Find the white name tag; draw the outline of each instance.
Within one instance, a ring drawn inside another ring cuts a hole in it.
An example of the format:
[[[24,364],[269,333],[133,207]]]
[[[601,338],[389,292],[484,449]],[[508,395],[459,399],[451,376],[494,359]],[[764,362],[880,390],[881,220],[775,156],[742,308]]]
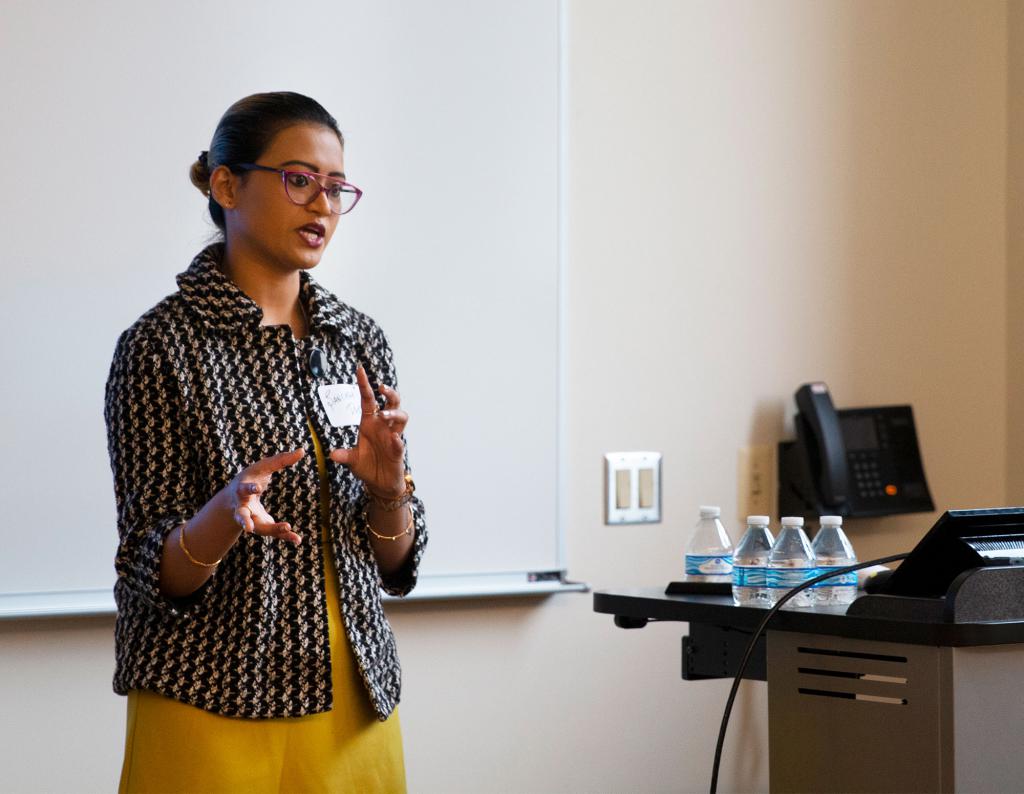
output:
[[[360,424],[362,415],[361,400],[358,386],[354,384],[326,384],[318,387],[318,394],[324,409],[332,426],[336,427]]]

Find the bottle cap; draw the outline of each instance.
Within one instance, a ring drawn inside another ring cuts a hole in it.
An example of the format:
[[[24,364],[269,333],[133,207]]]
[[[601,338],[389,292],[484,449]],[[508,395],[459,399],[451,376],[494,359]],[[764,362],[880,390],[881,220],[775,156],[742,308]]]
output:
[[[781,518],[781,526],[786,527],[803,527],[804,523],[803,517],[786,516]]]
[[[843,520],[841,516],[829,515],[820,516],[820,524],[822,527],[829,526],[842,526]]]
[[[746,521],[748,525],[767,526],[770,524],[770,520],[769,516],[761,515],[751,515],[747,517]]]
[[[719,506],[713,506],[701,505],[699,508],[701,518],[717,518],[720,516],[721,510]]]

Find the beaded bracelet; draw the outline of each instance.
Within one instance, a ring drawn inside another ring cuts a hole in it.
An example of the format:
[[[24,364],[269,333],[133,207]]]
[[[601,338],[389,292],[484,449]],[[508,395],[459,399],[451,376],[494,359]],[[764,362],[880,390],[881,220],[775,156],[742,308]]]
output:
[[[411,535],[414,524],[414,517],[411,510],[408,512],[410,513],[409,522],[405,529],[393,536],[389,536],[381,534],[375,531],[369,521],[366,511],[364,510],[362,516],[365,524],[370,533],[375,537],[382,540],[394,541],[406,535]]]

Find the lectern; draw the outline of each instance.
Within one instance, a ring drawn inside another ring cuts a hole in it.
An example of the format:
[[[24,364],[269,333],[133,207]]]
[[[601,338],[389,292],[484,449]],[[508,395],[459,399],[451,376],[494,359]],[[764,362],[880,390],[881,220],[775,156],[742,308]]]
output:
[[[1018,792],[1024,790],[1024,630],[1024,508],[946,512],[888,583],[884,592],[863,596],[850,606],[782,610],[774,617],[746,677],[768,681],[770,791],[774,792]],[[621,628],[640,628],[652,619],[689,622],[682,650],[682,678],[690,680],[733,676],[753,630],[764,617],[764,609],[734,606],[727,595],[666,595],[660,588],[595,592],[594,611],[613,615]]]

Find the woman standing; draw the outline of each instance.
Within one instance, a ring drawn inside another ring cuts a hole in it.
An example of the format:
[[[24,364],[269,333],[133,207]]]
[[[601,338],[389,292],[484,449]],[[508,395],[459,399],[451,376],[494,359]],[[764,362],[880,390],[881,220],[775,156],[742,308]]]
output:
[[[400,670],[392,631],[381,607],[380,590],[402,596],[412,589],[427,537],[422,504],[413,494],[403,434],[408,417],[401,405],[390,347],[378,326],[315,282],[306,271],[317,265],[340,220],[362,193],[345,179],[343,138],[334,119],[313,99],[285,92],[249,96],[234,104],[220,120],[210,147],[192,166],[192,182],[208,197],[211,216],[224,238],[203,250],[177,279],[179,288],[120,335],[107,384],[105,411],[118,514],[116,661],[114,691],[128,696],[128,725],[121,791],[402,791],[405,785],[398,717]]]

